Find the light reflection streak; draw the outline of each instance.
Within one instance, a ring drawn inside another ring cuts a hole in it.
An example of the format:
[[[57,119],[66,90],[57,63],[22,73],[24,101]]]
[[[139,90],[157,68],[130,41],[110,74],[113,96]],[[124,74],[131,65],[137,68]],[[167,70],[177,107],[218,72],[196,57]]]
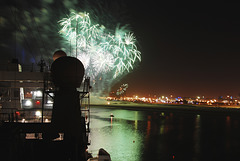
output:
[[[164,130],[165,126],[163,119],[161,122],[160,129],[160,135],[163,135],[164,134]]]
[[[134,123],[135,127],[135,132],[138,128],[138,111],[136,111],[135,114],[135,119]]]
[[[195,123],[194,136],[193,134],[194,138],[194,144],[195,142],[194,148],[195,156],[194,160],[197,161],[199,160],[199,157],[201,153],[201,116],[198,114],[195,119]]]
[[[151,116],[149,114],[147,124],[147,133],[146,138],[148,139],[150,135],[151,127]]]
[[[230,136],[231,130],[231,117],[230,116],[226,116],[226,137],[228,138],[232,137]],[[231,144],[229,140],[231,139],[227,139],[226,144],[226,149],[229,150],[231,146]]]
[[[113,118],[112,116],[111,119],[111,127],[112,129]]]

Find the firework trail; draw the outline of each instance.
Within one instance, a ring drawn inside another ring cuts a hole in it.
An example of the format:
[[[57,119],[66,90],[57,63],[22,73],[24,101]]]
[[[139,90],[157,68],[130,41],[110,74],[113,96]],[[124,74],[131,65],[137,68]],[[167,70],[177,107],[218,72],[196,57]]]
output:
[[[128,84],[122,84],[119,89],[117,89],[116,95],[119,96],[124,95],[124,92],[125,94],[128,87]]]
[[[141,61],[141,52],[137,48],[136,44],[136,39],[132,33],[127,31],[124,27],[121,28],[117,26],[114,34],[110,33],[103,25],[96,24],[90,19],[89,14],[85,12],[81,12],[77,13],[72,11],[68,18],[64,18],[58,22],[62,27],[59,32],[69,43],[75,56],[80,59],[83,63],[86,71],[86,75],[92,77],[94,84],[98,80],[102,80],[102,84],[106,84],[104,80],[111,84],[110,79],[114,79],[118,78],[125,73],[128,72],[134,68],[134,64]]]

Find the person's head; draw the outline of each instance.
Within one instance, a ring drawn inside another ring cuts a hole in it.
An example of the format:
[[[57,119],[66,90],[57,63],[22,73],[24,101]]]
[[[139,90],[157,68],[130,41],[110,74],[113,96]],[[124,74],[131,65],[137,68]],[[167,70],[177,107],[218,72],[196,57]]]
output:
[[[59,50],[55,51],[53,55],[53,58],[54,62],[57,58],[61,57],[66,56],[68,55],[62,50]]]

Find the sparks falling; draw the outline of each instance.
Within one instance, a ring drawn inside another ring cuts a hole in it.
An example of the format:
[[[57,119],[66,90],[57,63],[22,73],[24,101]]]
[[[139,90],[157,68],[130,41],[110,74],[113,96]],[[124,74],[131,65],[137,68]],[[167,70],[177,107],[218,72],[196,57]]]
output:
[[[134,64],[138,61],[141,61],[141,54],[136,45],[136,39],[133,33],[126,31],[124,27],[122,28],[116,27],[114,34],[108,32],[108,30],[102,25],[94,24],[90,18],[88,13],[77,12],[72,12],[68,18],[64,18],[58,22],[63,28],[58,32],[66,39],[67,39],[77,56],[83,63],[86,71],[86,75],[96,79],[104,74],[111,74],[114,79],[120,76],[125,72],[128,72],[134,68]]]

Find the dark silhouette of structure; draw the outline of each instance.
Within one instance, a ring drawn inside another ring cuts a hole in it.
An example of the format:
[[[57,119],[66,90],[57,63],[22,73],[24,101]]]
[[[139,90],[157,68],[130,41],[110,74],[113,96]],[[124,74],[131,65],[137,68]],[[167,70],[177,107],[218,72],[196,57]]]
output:
[[[77,58],[65,56],[56,59],[53,63],[51,69],[52,80],[54,84],[56,89],[54,95],[54,100],[52,116],[52,132],[57,133],[64,133],[64,139],[68,148],[72,154],[71,157],[75,159],[72,160],[86,160],[85,153],[87,147],[86,138],[85,122],[83,117],[81,117],[80,100],[79,96],[80,94],[76,88],[79,88],[82,82],[84,74],[84,67],[82,63]]]
[[[30,122],[26,123],[18,122],[17,117],[15,120],[1,121],[0,124],[0,160],[9,161],[51,161],[55,160],[60,161],[87,161],[87,156],[86,152],[87,146],[87,142],[85,118],[81,116],[80,99],[80,92],[75,88],[79,88],[82,82],[84,74],[84,68],[82,63],[76,58],[59,54],[51,66],[51,77],[55,87],[54,90],[54,101],[52,113],[52,123],[42,122]],[[41,75],[45,81],[52,82],[45,79],[44,75],[50,73],[42,71]],[[33,139],[28,137],[29,134],[35,134]],[[59,138],[59,134],[63,134],[63,138]],[[50,91],[42,90],[46,93]]]
[[[64,56],[68,56],[67,55],[64,51],[60,50],[58,50],[54,52],[53,59],[54,61],[59,58]]]

